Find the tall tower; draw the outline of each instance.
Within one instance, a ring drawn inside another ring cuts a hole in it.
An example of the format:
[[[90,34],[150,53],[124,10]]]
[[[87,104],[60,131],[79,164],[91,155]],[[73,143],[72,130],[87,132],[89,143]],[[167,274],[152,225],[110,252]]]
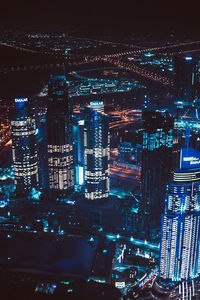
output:
[[[84,138],[85,160],[85,199],[95,200],[106,199],[109,195],[110,186],[109,177],[110,143],[109,123],[108,118],[102,111],[102,100],[99,104],[101,109],[98,109],[98,101],[92,101],[89,106],[85,107],[84,111],[85,119]]]
[[[83,187],[84,183],[84,119],[77,118],[76,119],[74,115],[73,124],[73,148],[74,166],[74,170],[75,174],[74,175],[74,182],[75,188],[76,190],[80,190]]]
[[[187,55],[180,55],[175,58],[175,78],[176,82],[175,86],[176,90],[175,100],[175,104],[179,106],[181,105],[186,106],[190,106],[194,104],[195,97],[197,96],[198,69],[198,65],[197,60],[195,56]]]
[[[119,142],[118,149],[118,161],[122,162],[131,163],[132,153],[132,144],[129,142],[121,142],[120,144]]]
[[[16,194],[20,196],[26,195],[30,192],[33,187],[37,188],[39,183],[38,172],[38,156],[36,138],[36,132],[37,134],[34,110],[27,98],[15,98],[15,106],[13,111],[11,123],[12,133],[12,152],[14,167],[15,176]]]
[[[162,280],[169,282],[178,282],[192,279],[200,275],[200,270],[200,152],[191,148],[184,148],[181,150],[180,161],[180,167],[173,173],[173,179],[170,183],[167,189],[165,213],[162,214],[161,227],[161,245],[160,252],[159,275]]]
[[[49,190],[49,194],[51,198],[64,197],[69,195],[73,189],[74,183],[73,151],[72,140],[72,106],[69,98],[68,97],[68,90],[66,80],[66,78],[63,74],[58,76],[52,76],[49,83],[48,92],[47,126],[48,154]]]
[[[140,210],[143,217],[143,225],[147,234],[149,228],[160,228],[160,216],[162,211],[164,211],[164,200],[166,188],[166,185],[170,177],[170,173],[172,169],[172,157],[173,135],[173,126],[174,122],[172,117],[165,113],[147,111],[143,113],[143,139],[142,162],[142,171],[141,175],[142,187],[142,196]]]

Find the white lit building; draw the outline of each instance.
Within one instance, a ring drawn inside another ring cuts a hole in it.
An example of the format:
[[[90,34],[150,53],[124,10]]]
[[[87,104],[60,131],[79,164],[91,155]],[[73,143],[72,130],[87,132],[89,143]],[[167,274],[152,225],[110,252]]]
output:
[[[110,183],[109,177],[110,171],[109,167],[110,153],[110,138],[108,117],[102,112],[102,104],[100,104],[100,109],[98,109],[98,106],[93,104],[88,106],[84,110],[85,121],[84,134],[84,147],[85,183],[85,199],[96,200],[105,199],[109,197]]]
[[[14,181],[16,188],[16,195],[25,195],[29,193],[32,188],[37,188],[39,183],[38,170],[38,155],[36,141],[36,136],[37,132],[34,111],[33,106],[32,108],[27,98],[16,98],[15,101],[15,107],[13,111],[11,123],[12,135],[12,152],[14,167],[15,178]]]
[[[169,185],[167,191],[165,212],[162,216],[161,227],[161,241],[160,256],[159,275],[161,279],[173,282],[193,279],[200,275],[200,194],[200,152],[191,148],[183,148],[181,152],[180,169],[174,171],[173,180]]]

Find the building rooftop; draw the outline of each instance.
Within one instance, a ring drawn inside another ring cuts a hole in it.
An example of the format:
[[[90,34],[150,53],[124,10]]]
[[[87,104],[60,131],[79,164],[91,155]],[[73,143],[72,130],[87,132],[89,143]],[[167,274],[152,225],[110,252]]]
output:
[[[89,275],[97,249],[99,241],[96,237],[91,244],[88,242],[87,238],[79,238],[72,236],[63,237],[63,239],[49,238],[44,237],[40,238],[28,233],[24,233],[24,236],[18,236],[6,235],[1,239],[0,258],[0,269],[5,268],[10,271],[30,273],[63,276],[61,275],[79,276],[86,279]]]

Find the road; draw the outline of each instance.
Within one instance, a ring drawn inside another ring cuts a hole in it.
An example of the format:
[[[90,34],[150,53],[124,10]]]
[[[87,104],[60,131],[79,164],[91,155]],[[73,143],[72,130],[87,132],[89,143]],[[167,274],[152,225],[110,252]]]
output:
[[[142,240],[131,237],[127,237],[122,235],[119,235],[111,233],[110,234],[106,234],[106,236],[108,239],[119,240],[126,241],[131,244],[145,248],[150,250],[159,251],[160,247],[159,244],[146,241],[147,240]]]
[[[110,175],[115,177],[116,176],[122,178],[126,178],[130,180],[137,181],[141,178],[140,177],[141,173],[139,169],[138,170],[134,170],[120,167],[120,166],[115,165],[111,164],[110,167]]]
[[[126,126],[131,124],[137,121],[142,116],[142,112],[139,110],[130,109],[127,109],[123,110],[116,110],[112,112],[109,113],[110,116],[114,116],[118,118],[121,118],[121,120],[113,121],[109,123],[110,130],[111,129],[117,128],[116,129],[127,127]]]

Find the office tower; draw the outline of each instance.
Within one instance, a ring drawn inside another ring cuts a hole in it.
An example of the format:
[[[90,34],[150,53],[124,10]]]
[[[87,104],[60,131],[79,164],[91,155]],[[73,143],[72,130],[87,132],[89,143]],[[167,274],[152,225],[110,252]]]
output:
[[[83,118],[75,118],[74,116],[73,125],[73,147],[74,167],[74,181],[75,189],[79,190],[83,185],[84,183],[84,123],[85,125]]]
[[[104,101],[100,100],[99,101],[93,100],[91,101],[90,101],[89,105],[94,109],[100,112],[104,112]]]
[[[14,109],[12,115],[11,125],[12,131],[12,153],[14,166],[16,191],[16,195],[26,195],[30,192],[32,188],[37,188],[39,183],[38,172],[38,155],[36,141],[36,136],[37,132],[35,119],[34,110],[27,98],[15,98],[15,104]]]
[[[184,148],[181,150],[180,161],[180,167],[173,173],[173,179],[168,186],[166,196],[166,203],[165,212],[162,216],[161,225],[161,243],[160,254],[159,275],[162,280],[172,282],[189,280],[199,276],[200,272],[200,201],[200,152],[191,148]]]
[[[98,105],[93,103],[94,104],[85,107],[84,112],[85,120],[84,137],[85,159],[85,199],[96,200],[104,199],[108,198],[109,194],[110,185],[109,180],[109,170],[110,148],[110,142],[109,125],[108,118],[105,114],[98,110]]]
[[[121,142],[118,146],[118,160],[121,162],[131,163],[132,155],[132,144],[129,142]]]
[[[50,80],[48,90],[48,94],[47,123],[48,156],[49,189],[49,194],[50,198],[61,198],[69,195],[73,189],[74,183],[73,149],[72,142],[72,107],[70,99],[68,97],[68,90],[65,76],[61,75],[52,76]]]
[[[190,106],[194,104],[194,101],[197,95],[198,83],[198,62],[196,57],[195,56],[187,55],[180,55],[175,58],[175,90],[176,88],[175,97],[175,104],[177,105]]]
[[[141,180],[142,194],[140,212],[143,218],[143,223],[146,233],[148,233],[148,229],[153,228],[160,228],[160,216],[162,211],[164,211],[164,200],[167,182],[168,182],[172,168],[173,156],[172,150],[173,142],[173,129],[174,119],[167,114],[168,113],[152,112],[147,111],[143,113],[143,139],[142,162]]]

